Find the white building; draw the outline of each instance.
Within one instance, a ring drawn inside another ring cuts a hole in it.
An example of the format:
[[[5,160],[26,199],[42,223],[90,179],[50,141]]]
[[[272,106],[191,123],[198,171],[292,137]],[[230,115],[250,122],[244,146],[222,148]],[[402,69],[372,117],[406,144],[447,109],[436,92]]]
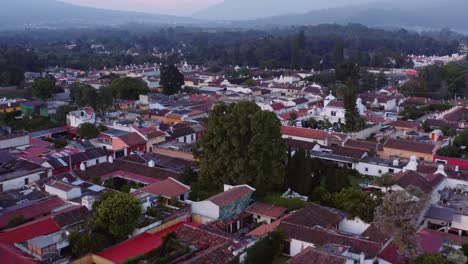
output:
[[[96,115],[93,109],[91,108],[85,108],[83,109],[71,112],[67,115],[67,124],[70,126],[74,127],[78,127],[82,124],[87,123],[94,124],[96,121]]]
[[[70,200],[75,199],[81,197],[81,188],[77,186],[61,181],[52,180],[46,184],[45,185],[45,191],[52,195],[55,195],[65,200]]]

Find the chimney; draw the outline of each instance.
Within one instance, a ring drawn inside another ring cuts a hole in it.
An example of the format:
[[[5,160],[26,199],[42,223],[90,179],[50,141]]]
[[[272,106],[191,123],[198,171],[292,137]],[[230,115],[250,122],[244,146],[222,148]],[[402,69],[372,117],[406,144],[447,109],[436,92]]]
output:
[[[448,176],[444,170],[444,166],[440,164],[439,166],[438,164],[438,168],[437,171],[433,174],[441,174],[447,177]]]
[[[410,162],[407,164],[405,168],[406,170],[417,171],[418,164],[417,161],[417,157],[415,156],[411,156],[410,158]]]
[[[458,172],[459,172],[459,166],[457,164],[455,167],[455,171]]]
[[[152,168],[156,167],[155,166],[155,162],[152,160],[151,159],[148,163],[148,166]]]
[[[86,166],[85,163],[82,162],[80,165],[80,169],[81,171],[85,171],[86,170]]]
[[[394,167],[398,167],[399,165],[399,161],[400,160],[397,159],[393,160],[393,165]]]

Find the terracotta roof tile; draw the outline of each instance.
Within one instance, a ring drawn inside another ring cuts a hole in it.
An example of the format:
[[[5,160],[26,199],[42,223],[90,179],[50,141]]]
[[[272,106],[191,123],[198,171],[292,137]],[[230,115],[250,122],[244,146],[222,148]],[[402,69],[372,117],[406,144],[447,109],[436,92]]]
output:
[[[414,152],[429,154],[433,154],[436,147],[435,145],[427,143],[422,143],[410,141],[397,140],[393,139],[388,139],[386,143],[384,144],[384,148],[387,148],[396,149]]]
[[[176,180],[172,178],[168,178],[168,179],[158,182],[151,184],[140,189],[142,191],[156,195],[165,197],[169,199],[176,198],[181,195],[187,193],[190,189],[190,187],[183,184]]]
[[[231,188],[231,189],[206,199],[221,207],[233,202],[237,200],[253,193],[254,189],[244,185],[245,186],[239,186]]]
[[[0,229],[8,224],[9,220],[17,215],[22,215],[26,219],[32,219],[43,215],[49,213],[54,209],[58,208],[66,204],[63,200],[57,197],[54,197],[49,199],[32,204],[13,211],[8,212],[0,216]]]
[[[345,257],[337,256],[330,254],[330,253],[318,250],[311,247],[307,247],[306,249],[289,260],[288,264],[309,264],[313,263],[318,264],[344,264],[348,261]]]
[[[318,205],[314,203],[309,203],[307,206],[291,214],[290,216],[283,220],[283,222],[298,225],[304,226],[312,228],[316,226],[320,226],[326,228],[331,228],[337,225],[344,217],[340,215],[328,208]]]
[[[258,215],[269,217],[275,219],[277,219],[284,215],[288,209],[284,207],[272,205],[260,202],[255,203],[245,210],[246,212]]]

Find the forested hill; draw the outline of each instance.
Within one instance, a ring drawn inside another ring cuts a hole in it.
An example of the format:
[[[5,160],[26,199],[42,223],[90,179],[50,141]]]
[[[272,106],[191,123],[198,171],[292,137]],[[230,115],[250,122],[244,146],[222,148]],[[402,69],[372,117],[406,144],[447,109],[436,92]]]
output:
[[[0,30],[5,29],[32,28],[46,28],[44,27],[55,28],[105,26],[110,26],[119,25],[131,22],[139,22],[165,24],[182,23],[194,23],[196,19],[178,17],[165,15],[158,15],[132,12],[116,11],[99,9],[74,5],[55,0],[2,0],[0,4]]]
[[[268,18],[264,18],[248,21],[241,24],[246,27],[259,26],[296,25],[314,25],[324,23],[337,23],[341,24],[354,23],[358,23],[373,27],[394,28],[403,28],[417,30],[436,30],[444,28],[449,28],[462,32],[468,32],[468,20],[466,17],[466,10],[468,10],[468,1],[464,0],[391,0],[349,6],[310,11],[306,13],[290,15],[286,14]]]
[[[159,62],[159,57],[152,56],[155,50],[164,53],[181,50],[183,52],[167,58],[177,63],[185,59],[190,63],[208,66],[215,69],[230,65],[251,66],[264,68],[327,69],[336,67],[338,53],[340,59],[364,66],[377,67],[411,67],[407,54],[446,55],[458,52],[459,42],[466,37],[447,31],[424,34],[409,32],[405,30],[389,31],[369,28],[356,24],[347,26],[333,25],[324,25],[305,27],[295,27],[271,30],[231,30],[175,27],[175,28],[134,27],[127,29],[106,28],[102,29],[48,30],[31,30],[0,33],[0,70],[5,69],[0,85],[16,84],[23,70],[35,71],[44,66],[61,66],[87,70],[91,69],[149,62]],[[105,52],[101,49],[92,49],[93,44],[103,45]],[[139,54],[138,56],[129,55],[128,51]],[[70,44],[74,44],[74,48],[66,48]]]

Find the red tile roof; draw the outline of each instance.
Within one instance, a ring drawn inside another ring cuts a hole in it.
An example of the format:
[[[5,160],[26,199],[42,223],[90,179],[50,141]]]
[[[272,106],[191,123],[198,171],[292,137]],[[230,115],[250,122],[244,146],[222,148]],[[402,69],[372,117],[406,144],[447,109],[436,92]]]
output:
[[[392,122],[388,125],[392,127],[397,127],[411,129],[417,129],[419,125],[413,122],[401,120],[397,120],[397,121]]]
[[[375,142],[366,141],[362,140],[357,140],[349,139],[345,142],[344,146],[352,148],[367,150],[372,150],[377,151],[381,148],[379,143]]]
[[[281,110],[286,108],[283,104],[279,103],[274,103],[276,104],[272,104],[271,106],[274,111],[276,111]]]
[[[392,176],[395,181],[399,185],[404,188],[406,188],[411,185],[420,188],[423,192],[427,193],[431,193],[441,182],[445,180],[445,176],[440,174],[432,174],[426,177],[417,172],[411,171],[405,171],[397,173]]]
[[[7,264],[39,264],[40,262],[35,260],[32,258],[24,254],[13,246],[2,243],[0,243],[0,263]]]
[[[256,190],[252,188],[245,185],[241,186],[239,186],[231,188],[231,189],[216,195],[207,199],[208,200],[221,207],[229,204],[254,192]]]
[[[289,260],[288,264],[309,264],[313,263],[320,264],[345,264],[348,260],[344,257],[333,255],[327,252],[322,251],[315,249],[311,247],[307,247],[307,248]]]
[[[384,148],[387,148],[396,149],[414,152],[429,154],[433,154],[436,147],[435,145],[427,143],[422,143],[410,141],[397,140],[393,139],[388,139],[386,143],[384,144]]]
[[[340,108],[344,108],[344,102],[342,101],[336,100],[332,100],[334,101],[329,102],[326,107]]]
[[[59,208],[67,203],[61,199],[57,197],[52,197],[54,198],[49,199],[39,202],[33,204],[19,209],[14,211],[11,211],[0,216],[0,229],[8,224],[9,220],[17,215],[22,215],[26,219],[32,219],[43,215],[49,213],[54,209]]]
[[[140,189],[140,190],[144,192],[153,194],[171,199],[176,198],[181,195],[187,193],[190,189],[191,188],[187,186],[176,180],[172,178],[168,178],[168,179],[158,182],[151,184]]]
[[[276,220],[270,224],[264,224],[258,227],[247,234],[246,236],[259,237],[263,236],[264,235],[277,229],[278,227],[281,223],[281,221],[285,219],[291,215],[291,213],[289,213],[281,218]]]
[[[299,137],[312,139],[325,140],[329,134],[325,131],[312,129],[302,128],[287,126],[282,126],[281,128],[281,132],[283,135]]]
[[[139,145],[146,144],[147,141],[137,133],[136,132],[132,133],[126,134],[120,137],[120,138],[124,143],[130,147]]]
[[[329,208],[318,205],[314,203],[309,203],[307,206],[295,212],[285,219],[283,221],[291,224],[304,226],[312,228],[316,226],[320,226],[326,228],[331,228],[337,225],[344,217],[336,212]]]
[[[288,238],[306,242],[318,245],[323,245],[331,243],[350,247],[350,251],[359,253],[364,252],[368,259],[373,258],[379,253],[383,245],[382,243],[378,243],[364,238],[364,237],[353,236],[340,233],[334,230],[329,230],[316,227],[312,228],[302,225],[287,223],[283,221],[279,227],[285,234]]]
[[[163,242],[163,237],[167,234],[173,232],[177,232],[186,224],[193,224],[189,223],[182,222],[171,227],[165,229],[161,231],[154,234],[144,233],[135,237],[118,244],[96,254],[115,263],[122,263],[127,259],[133,257],[146,253],[161,246]]]
[[[268,217],[275,219],[277,219],[284,215],[288,209],[284,207],[278,206],[273,205],[260,202],[256,202],[248,208],[245,211],[249,213]]]
[[[3,233],[0,233],[0,242],[10,244],[24,242],[33,238],[50,234],[60,230],[60,226],[50,217],[46,217],[32,222],[30,222],[14,228],[5,230]]]

